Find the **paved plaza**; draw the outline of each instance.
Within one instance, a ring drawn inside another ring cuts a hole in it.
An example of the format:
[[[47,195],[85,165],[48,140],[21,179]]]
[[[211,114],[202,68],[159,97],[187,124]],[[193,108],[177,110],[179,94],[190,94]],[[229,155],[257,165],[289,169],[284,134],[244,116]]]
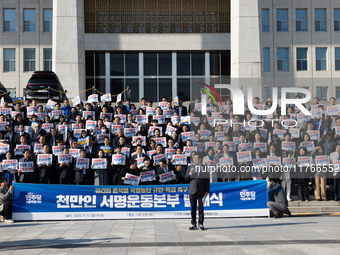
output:
[[[264,218],[238,218],[206,219],[205,225],[206,231],[188,231],[190,220],[186,219],[128,220],[74,221],[17,222],[12,225],[0,223],[0,254],[83,254],[136,254],[140,255],[163,254],[236,254],[340,254],[340,216],[296,216],[289,218],[272,219]]]

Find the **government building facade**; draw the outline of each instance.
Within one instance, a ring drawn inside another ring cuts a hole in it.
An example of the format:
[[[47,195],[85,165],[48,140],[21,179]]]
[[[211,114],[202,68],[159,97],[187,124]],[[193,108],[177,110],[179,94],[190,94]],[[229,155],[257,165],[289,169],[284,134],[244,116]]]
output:
[[[258,96],[263,100],[271,96],[271,88],[291,87],[303,87],[326,102],[332,95],[340,100],[340,0],[287,0],[283,1],[273,0],[24,0],[1,0],[0,5],[0,81],[7,89],[14,89],[11,96],[23,96],[26,85],[33,71],[52,70],[57,74],[70,99],[79,94],[84,101],[93,90],[83,91],[93,88],[102,93],[117,94],[129,88],[132,101],[137,103],[143,97],[153,101],[161,101],[163,95],[170,99],[177,95],[184,101],[195,100],[204,84],[234,84],[243,88],[252,87],[254,96]],[[231,94],[225,89],[217,89],[223,100]]]

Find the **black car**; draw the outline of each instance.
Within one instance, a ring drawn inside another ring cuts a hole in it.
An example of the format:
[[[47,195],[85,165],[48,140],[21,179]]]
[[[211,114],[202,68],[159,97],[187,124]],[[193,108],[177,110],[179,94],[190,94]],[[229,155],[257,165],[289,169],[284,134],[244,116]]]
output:
[[[48,99],[52,97],[55,101],[62,102],[67,99],[66,94],[67,91],[63,89],[58,77],[54,72],[50,71],[35,71],[32,75],[26,86],[26,90],[24,94],[26,99],[35,99],[41,101],[47,102]]]
[[[8,92],[7,90],[1,82],[0,83],[0,101],[2,97],[4,97],[4,101],[8,103],[12,103],[12,100],[10,96],[10,93],[6,93]]]

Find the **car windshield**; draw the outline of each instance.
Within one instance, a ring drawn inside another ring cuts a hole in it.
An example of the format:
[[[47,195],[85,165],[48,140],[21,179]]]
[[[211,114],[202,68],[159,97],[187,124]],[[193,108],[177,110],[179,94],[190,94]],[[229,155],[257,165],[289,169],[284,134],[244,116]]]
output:
[[[38,77],[33,77],[29,80],[28,84],[57,84],[58,82],[56,78],[54,77],[42,77],[36,78]]]

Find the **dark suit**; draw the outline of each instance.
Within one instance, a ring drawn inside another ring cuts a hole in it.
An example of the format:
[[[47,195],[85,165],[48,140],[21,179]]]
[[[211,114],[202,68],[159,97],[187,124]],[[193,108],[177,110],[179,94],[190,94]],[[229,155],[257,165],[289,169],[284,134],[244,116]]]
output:
[[[188,114],[187,107],[183,105],[182,106],[182,114],[179,116],[187,116]],[[179,106],[176,106],[174,109],[174,110],[179,112]]]
[[[179,184],[180,178],[179,174],[178,173],[175,168],[171,165],[167,165],[167,170],[166,172],[163,168],[159,167],[156,168],[157,181],[158,183],[163,185],[168,184]],[[164,174],[165,173],[170,172],[173,171],[176,176],[176,180],[173,180],[169,182],[165,183],[163,183],[159,182],[160,178],[159,177],[160,174]]]
[[[209,193],[210,187],[209,173],[200,172],[200,173],[196,172],[196,168],[194,171],[191,175],[190,173],[191,169],[196,166],[190,166],[187,171],[185,179],[187,180],[185,181],[190,181],[189,189],[189,193],[191,206],[191,224],[196,226],[196,210],[197,202],[198,200],[199,210],[199,225],[203,225],[204,217],[204,211],[203,204],[202,200],[205,194],[205,191]],[[201,169],[202,165],[198,167]]]
[[[63,140],[63,137],[59,135],[57,135],[54,137],[54,141],[53,142],[53,138],[51,134],[50,133],[46,135],[46,139],[47,143],[51,146],[52,149],[52,146],[56,146],[57,144],[56,145],[56,140],[59,139]]]
[[[23,173],[18,173],[19,177],[19,181],[22,183],[35,183],[36,181],[36,168],[33,172]],[[25,159],[27,158],[23,157],[18,160],[19,163],[22,162],[34,162],[34,159],[32,157],[27,160]],[[18,165],[19,168],[19,164]],[[35,166],[35,163],[34,164]]]
[[[12,132],[12,139],[10,139],[10,136],[8,132],[4,135],[4,139],[7,139],[9,141],[10,147],[10,148],[14,148],[15,146],[14,142],[13,144],[14,140],[15,134],[16,133]]]
[[[52,164],[50,167],[46,165],[44,165],[41,167],[40,168],[37,164],[37,168],[39,177],[39,182],[41,183],[50,184],[54,183],[55,170],[55,166],[56,160],[55,162],[54,157],[52,157]]]
[[[61,166],[58,162],[57,167],[57,169],[59,173],[59,183],[62,184],[74,184],[74,174],[73,165],[75,160],[72,156],[72,162],[69,167],[65,164],[62,168]]]
[[[20,139],[20,133],[15,133],[14,138],[12,136],[12,143],[14,149],[16,144],[21,144]],[[28,133],[24,132],[23,135],[25,135],[27,139],[27,144],[30,144],[30,135]]]

